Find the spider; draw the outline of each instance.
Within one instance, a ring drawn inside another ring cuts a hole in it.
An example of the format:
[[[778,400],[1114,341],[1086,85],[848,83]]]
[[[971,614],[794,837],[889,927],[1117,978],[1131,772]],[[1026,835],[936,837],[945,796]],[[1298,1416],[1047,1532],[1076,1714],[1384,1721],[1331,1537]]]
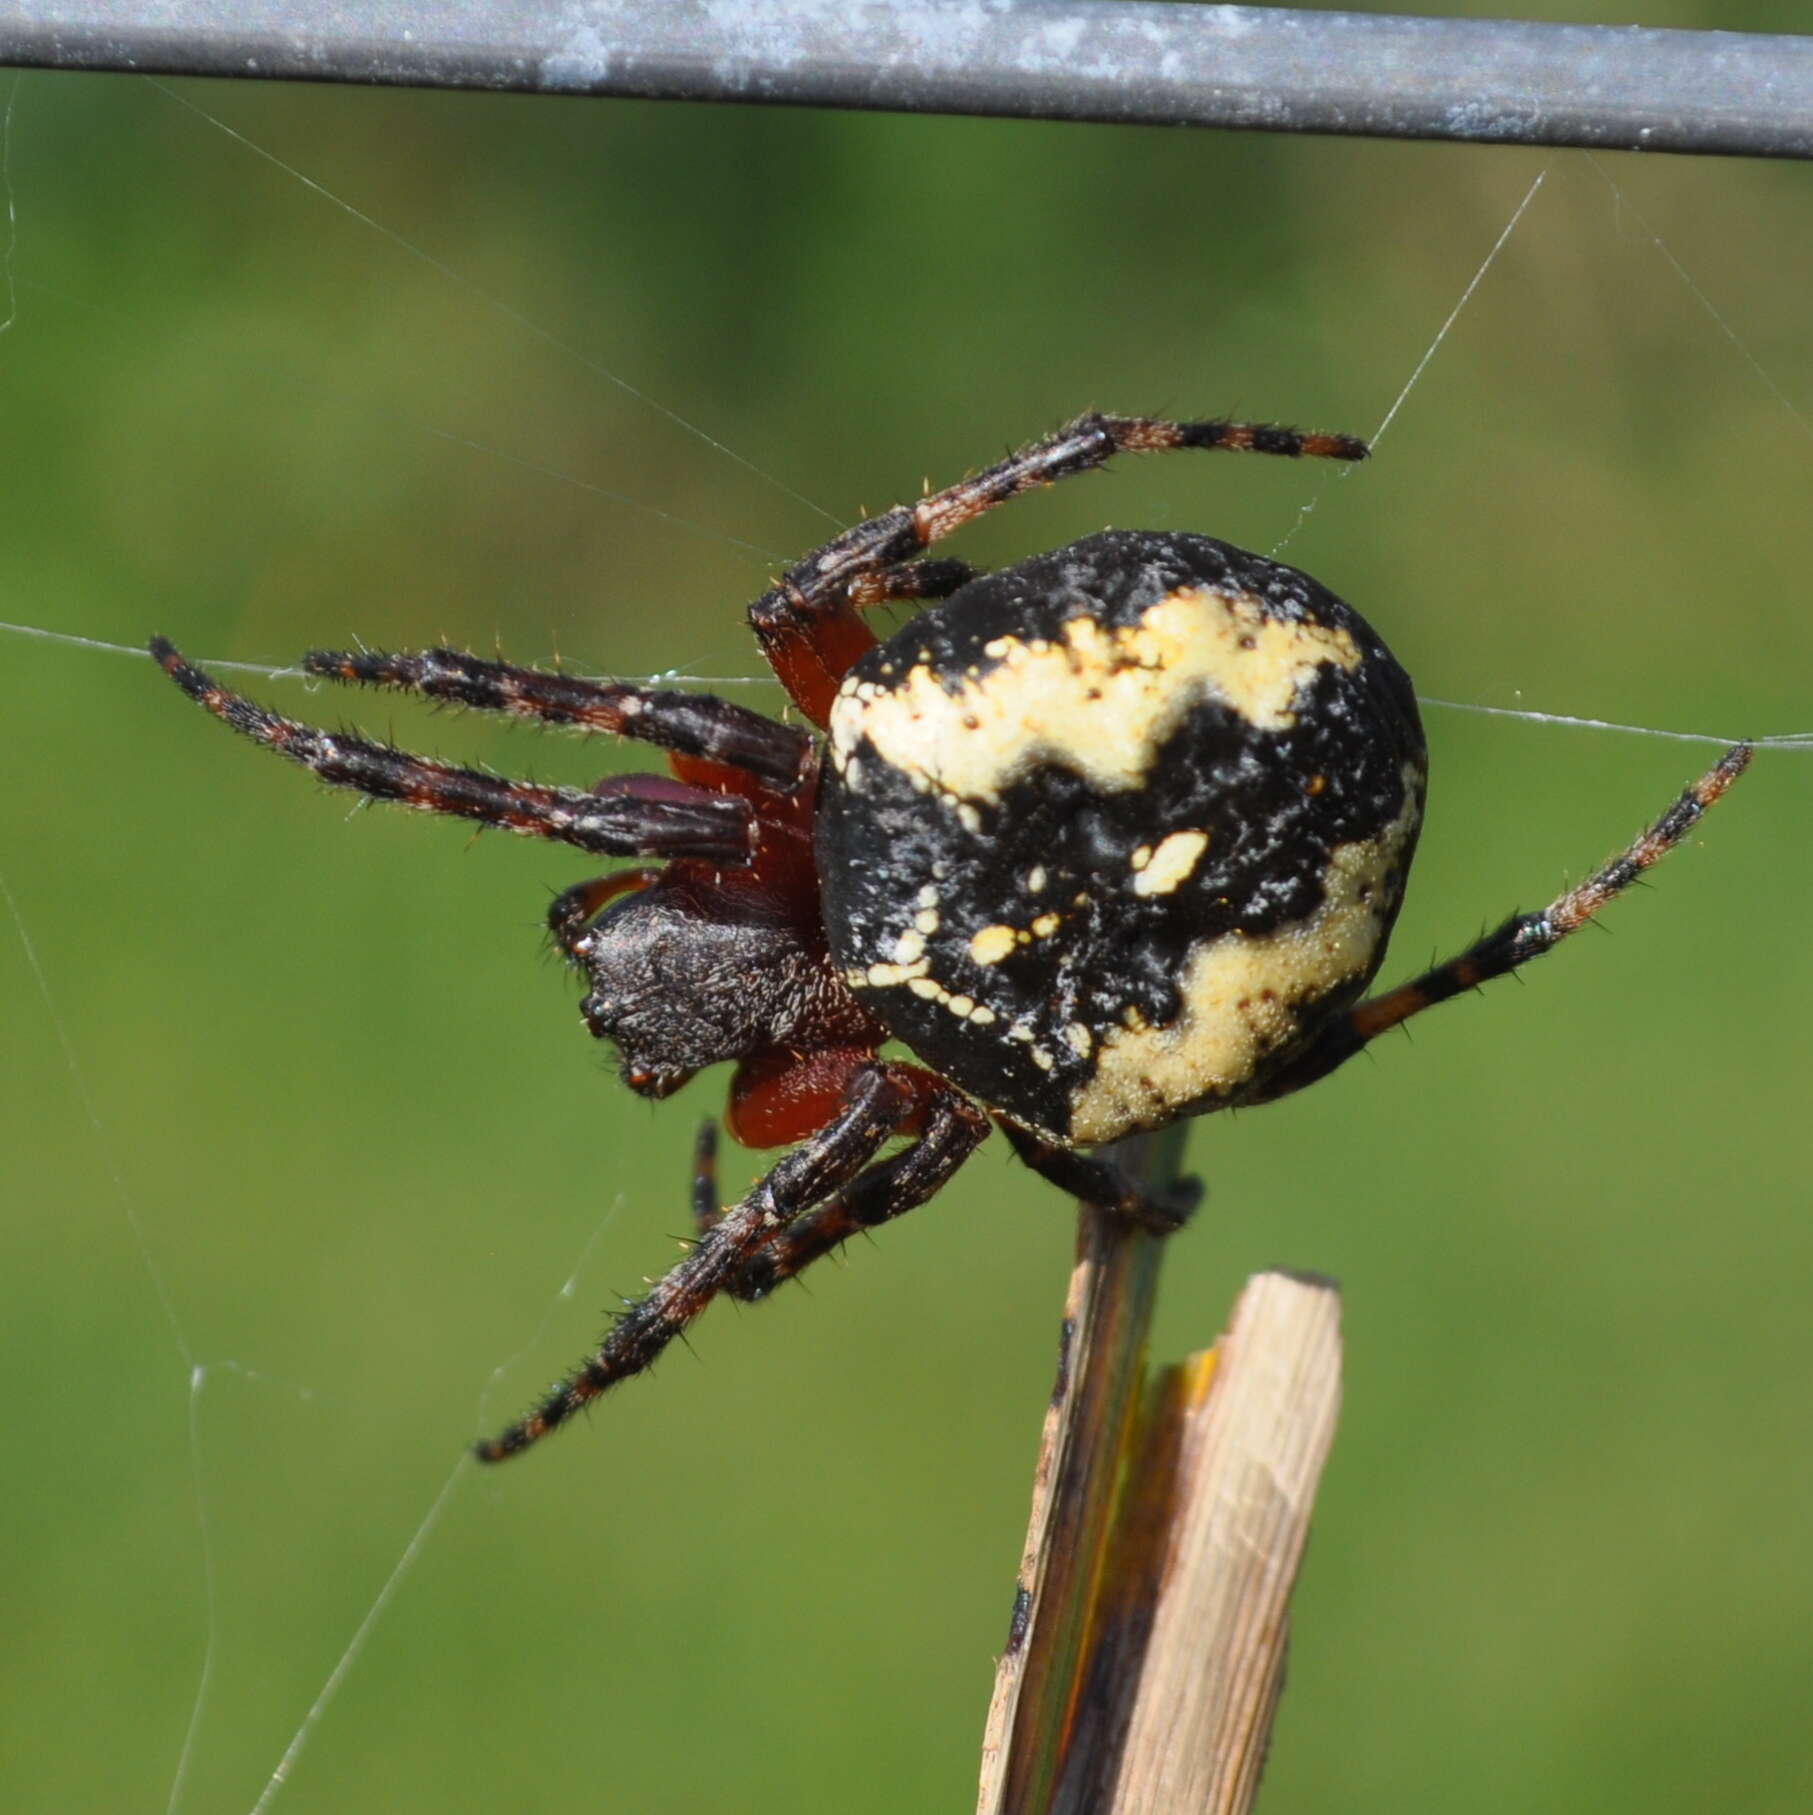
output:
[[[924,551],[994,506],[1127,453],[1199,448],[1360,461],[1361,440],[1223,420],[1175,421],[1090,414],[954,485],[854,525],[790,568],[747,609],[760,649],[815,735],[719,698],[572,678],[461,654],[310,653],[306,671],[663,747],[672,774],[615,776],[586,791],[509,780],[291,721],[221,687],[159,637],[150,651],[182,691],[242,734],[363,795],[571,844],[595,856],[655,860],[568,887],[547,913],[552,939],[585,979],[584,1024],[616,1048],[629,1089],[658,1100],[713,1063],[733,1062],[726,1126],[747,1147],[791,1149],[733,1207],[717,1207],[714,1126],[702,1132],[693,1162],[696,1241],[529,1415],[474,1450],[487,1463],[519,1453],[657,1356],[720,1292],[755,1301],[843,1242],[932,1198],[997,1124],[1028,1166],[1057,1186],[1160,1233],[1181,1225],[1199,1193],[1194,1181],[1154,1194],[1092,1149],[1180,1117],[1276,1099],[1322,1078],[1390,1027],[1547,952],[1670,850],[1744,770],[1750,748],[1736,745],[1621,855],[1540,912],[1518,916],[1412,981],[1366,998],[1398,910],[1423,811],[1427,755],[1409,677],[1361,616],[1306,574],[1202,535],[1108,531],[988,575]],[[937,601],[880,642],[862,614],[897,601]],[[883,1056],[896,1041],[920,1062]]]

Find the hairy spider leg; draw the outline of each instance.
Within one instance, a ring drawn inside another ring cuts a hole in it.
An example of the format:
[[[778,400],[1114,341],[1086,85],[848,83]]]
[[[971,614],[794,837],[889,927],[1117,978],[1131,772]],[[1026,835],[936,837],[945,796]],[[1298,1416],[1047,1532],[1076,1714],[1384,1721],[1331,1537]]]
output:
[[[1360,438],[1218,419],[1176,421],[1091,413],[962,481],[857,524],[798,562],[748,608],[749,621],[770,664],[801,711],[822,729],[843,676],[876,640],[859,616],[861,607],[890,598],[948,594],[971,575],[960,563],[938,562],[929,581],[914,592],[910,565],[921,552],[974,518],[1028,491],[1101,467],[1117,453],[1157,452],[1196,448],[1359,461],[1369,452]]]
[[[793,583],[798,566],[748,610],[765,658],[790,697],[811,722],[824,729],[839,684],[853,665],[879,641],[860,615],[865,610],[885,603],[925,600],[949,596],[979,572],[966,562],[904,560],[852,573],[808,612],[806,593]],[[769,601],[782,601],[769,611]]]
[[[303,658],[307,672],[350,683],[388,687],[550,725],[619,735],[665,748],[672,773],[686,786],[676,791],[653,775],[607,779],[593,788],[595,794],[686,798],[686,788],[746,797],[754,808],[753,853],[732,875],[757,892],[778,896],[816,916],[816,881],[810,846],[818,752],[810,734],[718,697],[582,680],[439,648],[419,654],[319,651]],[[583,922],[619,894],[654,882],[661,872],[640,871],[580,885],[558,898],[549,923],[564,952],[576,961]]]
[[[809,625],[779,624],[762,640],[763,653],[795,703],[822,729],[839,683],[856,661],[879,640],[862,619],[861,612],[888,603],[917,602],[948,597],[979,574],[979,570],[963,560],[909,560],[856,573],[844,582],[841,594]]]
[[[933,560],[914,560],[857,575],[848,584],[845,601],[854,608],[865,609],[885,604],[947,597],[979,574],[979,570],[962,560],[941,559]]]
[[[694,857],[732,866],[749,863],[755,845],[755,813],[746,800],[651,778],[624,777],[625,786],[604,794],[513,781],[427,759],[355,736],[334,734],[281,717],[218,685],[160,637],[152,639],[150,652],[180,689],[230,727],[308,768],[323,782],[417,809],[456,816],[526,835],[563,841],[599,856]],[[656,780],[659,789],[636,789],[637,780]]]
[[[678,755],[748,772],[775,789],[790,790],[804,777],[814,746],[803,731],[716,696],[582,680],[547,671],[484,660],[447,647],[416,654],[320,651],[305,655],[302,666],[308,673],[343,682],[395,689],[547,724],[623,736],[656,745]]]
[[[607,1332],[597,1350],[527,1416],[495,1437],[475,1444],[474,1455],[483,1462],[503,1461],[538,1441],[611,1386],[648,1368],[669,1344],[697,1318],[773,1232],[858,1179],[885,1141],[899,1130],[915,1108],[913,1096],[891,1075],[897,1068],[872,1063],[854,1078],[840,1113],[803,1144],[785,1155],[755,1187],[697,1240],[688,1255],[657,1281],[646,1295],[630,1304]]]
[[[1622,853],[1538,913],[1515,915],[1461,953],[1409,981],[1362,1002],[1331,1024],[1260,1100],[1273,1100],[1326,1076],[1374,1039],[1425,1010],[1515,970],[1552,949],[1675,848],[1747,768],[1753,753],[1750,745],[1735,745]]]
[[[922,1134],[910,1147],[867,1170],[831,1201],[772,1232],[725,1283],[724,1292],[746,1302],[760,1301],[815,1261],[843,1246],[847,1241],[919,1207],[935,1195],[987,1137],[990,1127],[984,1114],[963,1095],[941,1089],[924,1108]],[[711,1201],[713,1186],[708,1182],[701,1197],[700,1174],[695,1170],[695,1217],[701,1230],[714,1226],[717,1215]]]
[[[1182,1227],[1202,1199],[1202,1182],[1194,1176],[1178,1179],[1169,1190],[1155,1195],[1113,1161],[1053,1144],[1002,1116],[996,1118],[1019,1157],[1029,1168],[1054,1186],[1110,1213],[1125,1218],[1158,1235],[1169,1235]]]
[[[717,1193],[718,1124],[714,1118],[708,1117],[702,1120],[695,1138],[690,1187],[691,1218],[696,1234],[703,1237],[722,1218],[723,1212]]]

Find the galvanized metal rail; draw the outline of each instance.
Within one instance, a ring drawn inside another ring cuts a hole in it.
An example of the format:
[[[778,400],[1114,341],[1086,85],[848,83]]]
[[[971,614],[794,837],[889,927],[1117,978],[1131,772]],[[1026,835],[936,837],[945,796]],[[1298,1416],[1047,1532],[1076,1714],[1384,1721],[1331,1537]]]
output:
[[[344,0],[0,0],[0,65],[758,103],[1180,126],[1801,158],[1813,156],[1813,37],[1415,17],[1123,0]]]

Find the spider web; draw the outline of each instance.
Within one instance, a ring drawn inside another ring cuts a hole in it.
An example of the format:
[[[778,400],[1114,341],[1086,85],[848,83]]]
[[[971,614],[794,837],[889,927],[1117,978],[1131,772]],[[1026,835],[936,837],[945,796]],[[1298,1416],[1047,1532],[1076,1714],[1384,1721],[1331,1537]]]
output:
[[[1408,231],[1392,181],[1426,182],[1427,240],[1341,238],[1294,251],[1247,221],[1258,264],[1190,319],[1154,297],[1171,222],[1137,215],[1076,306],[1072,363],[989,387],[901,346],[934,287],[858,326],[809,303],[847,254],[822,220],[805,246],[691,238],[638,203],[636,136],[607,122],[589,156],[631,165],[592,212],[569,201],[542,225],[562,250],[531,263],[511,130],[482,135],[496,249],[394,174],[392,143],[446,159],[468,101],[297,95],[27,79],[5,91],[0,386],[46,456],[15,487],[16,527],[63,491],[78,546],[18,533],[5,581],[15,779],[0,885],[13,928],[14,1175],[31,1184],[18,1267],[19,1553],[35,1561],[15,1709],[130,1708],[109,1761],[65,1739],[14,1758],[20,1805],[562,1807],[602,1781],[625,1809],[778,1807],[808,1721],[813,1783],[868,1769],[913,1809],[963,1783],[1005,1605],[1027,1458],[999,1433],[1033,1433],[1065,1251],[1049,1203],[987,1171],[805,1301],[707,1324],[701,1369],[680,1360],[535,1463],[477,1477],[457,1451],[573,1358],[682,1221],[686,1113],[627,1102],[583,1063],[561,980],[526,965],[541,887],[575,873],[547,852],[369,817],[350,830],[293,779],[209,737],[122,654],[160,627],[319,716],[353,711],[281,665],[308,642],[450,640],[758,687],[733,609],[828,513],[891,501],[905,458],[941,477],[1082,406],[1228,409],[1389,433],[1380,460],[1344,476],[1147,463],[999,515],[974,540],[995,561],[1134,513],[1278,548],[1368,604],[1444,709],[1711,742],[1747,729],[1805,748],[1806,340],[1781,326],[1805,203],[1753,168],[1307,145],[1241,151],[1282,197],[1349,164],[1379,184],[1374,225]],[[1455,1284],[1551,1262],[1641,1307],[1593,1346],[1575,1297],[1528,1294],[1534,1336],[1493,1308],[1499,1347],[1471,1352],[1461,1403],[1618,1433],[1619,1477],[1651,1482],[1657,1572],[1691,1548],[1766,1637],[1765,1564],[1782,1608],[1798,1499],[1723,1442],[1793,1400],[1792,1347],[1766,1309],[1700,1293],[1687,1313],[1781,1378],[1737,1401],[1700,1371],[1710,1337],[1647,1354],[1681,1279],[1589,1233],[1557,1185],[1602,1203],[1602,1142],[1675,1255],[1712,1238],[1678,1206],[1718,1204],[1724,1268],[1769,1256],[1787,1302],[1813,1262],[1783,1237],[1795,1001],[1804,1006],[1804,783],[1786,763],[1759,772],[1566,987],[1590,1004],[1507,1047],[1434,1029],[1296,1132],[1293,1106],[1216,1133],[1216,1198],[1239,1223],[1179,1262],[1177,1346],[1203,1339],[1234,1275],[1284,1249],[1349,1276],[1359,1305],[1392,1306],[1390,1270],[1431,1295],[1395,1355],[1372,1352],[1375,1404],[1421,1424],[1452,1475],[1503,1452],[1440,1414]],[[1653,752],[1435,716],[1438,814],[1394,972],[1600,855],[1679,786],[1681,766]],[[1662,975],[1683,1005],[1679,1037],[1543,1170],[1519,1172],[1502,1128],[1480,1123],[1482,1198],[1529,1208],[1526,1246],[1495,1246],[1460,1213],[1352,1232],[1339,1179],[1391,1163],[1409,1062],[1432,1115],[1551,1064],[1560,1101],[1640,1036],[1606,1032]],[[1290,1777],[1312,1807],[1324,1758],[1385,1782],[1404,1765],[1327,1711],[1352,1685],[1312,1657],[1292,1689]],[[363,722],[417,745],[575,777],[597,756],[362,700]],[[806,157],[822,131],[879,181],[897,155],[874,122],[738,116],[749,155]],[[1693,1467],[1736,1497],[1778,1495],[1749,1562],[1662,1466],[1677,1421],[1702,1434]],[[1578,1694],[1623,1709],[1653,1692],[1618,1643],[1574,1642]],[[788,271],[716,317],[686,314],[689,259],[726,292],[767,259]],[[142,168],[85,169],[82,126],[121,109]],[[1592,461],[1624,438],[1679,449],[1658,510],[1655,464],[1605,482]],[[234,282],[184,215],[218,207],[258,249]],[[1028,157],[1011,131],[954,125],[930,162]],[[952,268],[986,258],[990,221],[941,216]],[[956,335],[975,299],[926,326],[925,347],[990,363]],[[1801,1746],[1746,1763],[1789,1807]],[[1595,360],[1655,369],[1651,387],[1593,388]],[[736,338],[797,363],[741,384]],[[1664,515],[1675,547],[1717,551],[1677,566],[1638,545]],[[1472,1587],[1474,1622],[1514,1631],[1517,1614]],[[1708,1132],[1676,1135],[1681,1070]],[[937,1763],[889,1749],[944,1723]],[[1727,233],[1741,197],[1781,238]],[[1330,1532],[1336,1602],[1361,1576]],[[952,1269],[975,1270],[971,1310],[950,1314]],[[672,174],[672,194],[704,194],[717,165]],[[795,396],[822,361],[832,413]],[[771,329],[789,306],[809,315],[803,345]],[[1587,1353],[1602,1372],[1584,1388],[1557,1359]],[[1738,1127],[1776,1136],[1737,1163]],[[683,1755],[709,1708],[720,1738]],[[1250,291],[1289,303],[1275,331]],[[1091,329],[1111,303],[1136,333]]]

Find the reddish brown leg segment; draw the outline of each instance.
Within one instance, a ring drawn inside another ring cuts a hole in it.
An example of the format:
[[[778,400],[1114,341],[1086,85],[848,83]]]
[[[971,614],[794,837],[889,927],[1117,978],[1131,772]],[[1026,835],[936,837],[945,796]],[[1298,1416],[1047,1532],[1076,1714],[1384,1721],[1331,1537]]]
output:
[[[745,1146],[760,1149],[784,1145],[807,1138],[825,1125],[846,1097],[853,1079],[880,1063],[872,1047],[838,1047],[803,1053],[776,1050],[740,1064],[733,1078],[725,1124],[735,1139]],[[891,1063],[879,1066],[908,1106],[898,1132],[919,1134],[927,1105],[949,1092],[940,1079],[914,1066]]]

